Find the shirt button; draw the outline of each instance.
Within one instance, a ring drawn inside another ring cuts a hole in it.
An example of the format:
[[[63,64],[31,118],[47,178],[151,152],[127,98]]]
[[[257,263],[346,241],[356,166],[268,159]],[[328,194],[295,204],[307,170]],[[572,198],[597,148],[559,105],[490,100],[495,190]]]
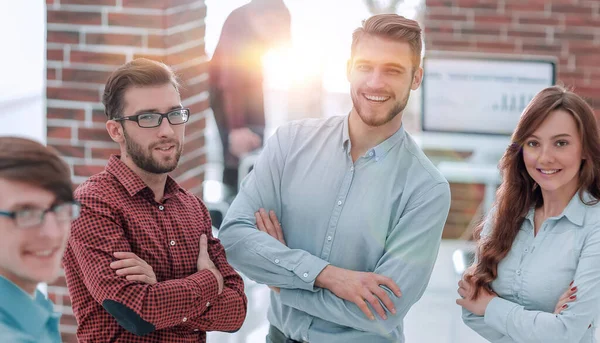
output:
[[[517,276],[518,275],[521,275],[521,270],[520,269],[516,271]]]
[[[352,173],[354,171],[354,167],[351,167],[350,170]]]
[[[199,329],[195,329],[192,331],[197,332],[199,331]]]
[[[206,305],[206,307],[209,307],[210,306],[210,302],[207,302]]]
[[[304,273],[303,276],[303,277],[307,278],[308,277],[308,273]]]
[[[342,205],[342,201],[341,200],[337,202],[338,206],[341,206]]]
[[[171,246],[175,246],[176,244],[177,243],[173,240],[171,240],[170,243]]]
[[[184,322],[188,321],[187,320],[187,318],[185,317],[181,320]]]
[[[373,150],[372,152],[371,150],[369,153],[369,156],[373,156],[374,154]]]
[[[327,239],[329,241],[333,240],[332,239],[332,236],[328,236]]]
[[[280,261],[279,259],[275,259],[274,261],[277,265]]]
[[[526,254],[529,250],[527,247],[525,250],[525,252]]]
[[[163,211],[164,210],[164,206],[162,205],[161,205],[158,207],[160,211]]]

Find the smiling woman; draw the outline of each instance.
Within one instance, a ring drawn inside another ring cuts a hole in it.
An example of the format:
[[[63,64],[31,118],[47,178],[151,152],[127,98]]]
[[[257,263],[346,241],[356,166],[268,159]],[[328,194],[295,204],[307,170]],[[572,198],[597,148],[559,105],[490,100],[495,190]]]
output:
[[[74,202],[69,168],[57,155],[53,150],[33,141],[20,138],[0,137],[0,218],[0,295],[0,335],[3,341],[18,342],[60,342],[58,328],[59,314],[53,312],[53,304],[35,288],[39,282],[52,282],[59,276],[60,264],[69,234],[71,220],[79,215],[79,205]]]

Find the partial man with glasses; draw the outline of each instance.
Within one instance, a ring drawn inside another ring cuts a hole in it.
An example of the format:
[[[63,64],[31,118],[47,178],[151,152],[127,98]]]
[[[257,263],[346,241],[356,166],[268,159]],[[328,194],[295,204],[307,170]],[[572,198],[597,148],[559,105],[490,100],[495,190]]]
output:
[[[54,150],[29,139],[10,137],[0,137],[0,315],[0,341],[5,342],[35,343],[60,342],[59,323],[60,313],[54,312],[52,303],[37,288],[38,283],[52,282],[59,276],[60,264],[69,234],[71,221],[79,215],[79,206],[74,200],[69,168],[58,156]]]
[[[81,217],[74,222],[64,259],[65,273],[78,326],[77,335],[80,342],[206,342],[206,331],[237,331],[245,319],[247,304],[242,279],[226,261],[224,249],[218,240],[213,237],[210,217],[204,204],[194,195],[180,187],[168,174],[177,167],[184,143],[185,123],[189,120],[190,110],[182,107],[177,77],[167,65],[145,59],[137,59],[118,68],[108,79],[103,98],[107,120],[106,127],[111,138],[120,145],[120,155],[111,156],[104,171],[91,177],[76,190],[75,196],[82,204]]]

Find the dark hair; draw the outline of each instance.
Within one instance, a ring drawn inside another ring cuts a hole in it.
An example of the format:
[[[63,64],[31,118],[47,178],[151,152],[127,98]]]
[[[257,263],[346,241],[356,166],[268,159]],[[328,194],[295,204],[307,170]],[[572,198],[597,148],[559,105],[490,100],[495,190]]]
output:
[[[113,72],[107,80],[102,99],[105,109],[105,113],[108,119],[112,119],[122,117],[122,113],[124,106],[124,93],[130,87],[158,86],[170,83],[179,91],[179,81],[177,77],[170,67],[162,63],[143,58],[137,58],[123,65]]]
[[[410,46],[413,53],[413,65],[415,69],[420,66],[422,46],[421,28],[415,20],[408,19],[396,14],[381,14],[372,16],[362,22],[362,26],[358,28],[352,34],[351,57],[354,57],[356,48],[364,35],[369,35],[401,42],[407,42]]]
[[[541,191],[527,171],[524,163],[522,149],[526,141],[553,111],[563,110],[571,114],[576,122],[581,138],[583,160],[579,172],[579,197],[583,201],[583,192],[587,191],[594,199],[586,204],[591,205],[597,203],[600,198],[600,140],[597,123],[592,108],[578,95],[559,86],[553,86],[540,91],[526,107],[512,136],[512,144],[508,147],[499,164],[503,181],[497,192],[491,232],[486,238],[480,238],[483,223],[475,230],[475,238],[479,240],[477,252],[478,260],[471,275],[465,276],[476,284],[475,298],[480,289],[489,285],[497,276],[498,264],[508,253],[529,209],[533,206],[539,207],[544,203]]]
[[[16,182],[20,182],[46,190],[55,195],[57,202],[68,202],[74,200],[73,193],[73,187],[71,181],[71,173],[67,164],[61,159],[53,148],[45,146],[39,143],[29,139],[14,137],[0,137],[0,178]]]

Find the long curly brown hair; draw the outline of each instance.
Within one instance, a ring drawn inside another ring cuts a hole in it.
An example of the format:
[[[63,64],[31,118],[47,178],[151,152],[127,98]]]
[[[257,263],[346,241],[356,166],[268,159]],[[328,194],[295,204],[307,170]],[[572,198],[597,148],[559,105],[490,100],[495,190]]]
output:
[[[580,168],[578,189],[581,200],[585,190],[596,200],[586,203],[589,205],[597,203],[600,198],[600,140],[597,123],[592,108],[578,95],[559,86],[553,86],[540,91],[526,107],[512,136],[511,142],[500,161],[499,166],[503,181],[497,191],[491,233],[484,238],[480,237],[483,223],[478,226],[474,235],[478,241],[477,252],[477,262],[464,277],[476,287],[472,297],[476,299],[482,288],[488,288],[491,282],[497,278],[497,268],[499,263],[508,253],[529,209],[533,206],[538,207],[544,203],[541,191],[527,171],[524,163],[522,150],[524,143],[553,111],[561,109],[571,114],[576,121],[581,138],[583,160]]]

